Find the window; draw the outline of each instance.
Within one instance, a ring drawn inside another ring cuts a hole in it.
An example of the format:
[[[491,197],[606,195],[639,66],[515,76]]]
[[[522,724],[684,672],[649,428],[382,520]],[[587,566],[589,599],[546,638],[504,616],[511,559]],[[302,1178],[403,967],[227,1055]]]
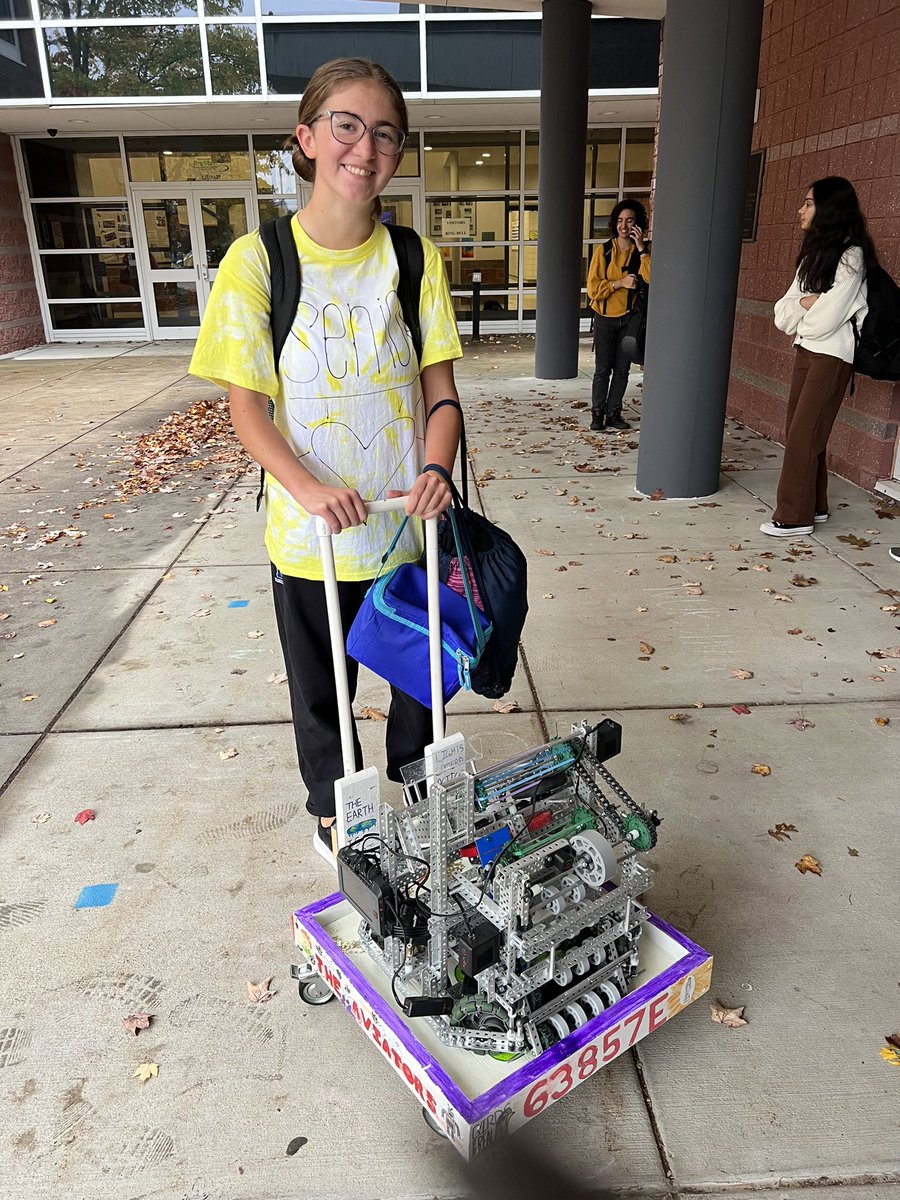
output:
[[[31,197],[93,196],[124,197],[126,191],[118,140],[114,138],[59,138],[31,139],[22,142]]]
[[[255,95],[261,92],[260,72],[255,25],[233,23],[218,25],[212,24],[207,26],[207,35],[212,91],[214,95]]]
[[[38,54],[38,45],[35,33],[32,29],[7,29],[0,29],[0,99],[13,99],[39,98],[44,96]],[[6,11],[11,8],[7,4]]]
[[[369,57],[382,64],[397,80],[404,91],[418,91],[420,87],[419,29],[418,22],[394,22],[383,18],[374,23],[351,22],[329,25],[312,23],[290,24],[265,24],[264,39],[268,87],[271,92],[282,94],[301,94],[316,68],[331,59],[342,57]]]
[[[518,132],[479,131],[444,134],[427,132],[424,136],[425,186],[430,191],[498,191],[519,189],[519,151],[520,137]]]
[[[128,211],[124,204],[95,204],[72,202],[50,201],[33,205],[33,214],[39,250],[86,249],[115,249],[131,246],[133,242]]]
[[[130,177],[136,183],[207,181],[249,181],[251,177],[248,141],[244,135],[218,136],[179,136],[165,137],[125,137],[125,147]]]
[[[624,171],[624,186],[627,193],[631,189],[650,187],[652,178],[654,150],[654,127],[626,128],[626,137]]]
[[[541,26],[539,21],[498,20],[494,21],[463,21],[443,22],[429,21],[426,27],[426,46],[429,89],[435,91],[537,91],[540,87]]]
[[[71,26],[44,29],[52,93],[55,96],[193,96],[205,93],[198,25],[173,25],[137,26],[131,24],[111,26]]]

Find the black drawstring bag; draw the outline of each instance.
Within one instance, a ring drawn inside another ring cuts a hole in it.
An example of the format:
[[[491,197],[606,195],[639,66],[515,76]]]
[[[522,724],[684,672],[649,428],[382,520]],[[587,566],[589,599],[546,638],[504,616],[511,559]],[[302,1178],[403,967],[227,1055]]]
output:
[[[441,401],[455,406],[460,411],[461,429],[460,443],[462,495],[444,470],[433,465],[429,469],[437,469],[450,487],[453,495],[452,516],[445,515],[438,527],[440,581],[447,583],[457,564],[460,572],[468,572],[468,582],[474,586],[475,601],[492,625],[492,632],[477,664],[471,671],[471,689],[486,698],[500,698],[509,691],[518,661],[518,645],[528,610],[527,591],[527,564],[524,554],[508,533],[468,506],[467,457],[462,410],[455,401]],[[459,562],[458,540],[464,562]]]

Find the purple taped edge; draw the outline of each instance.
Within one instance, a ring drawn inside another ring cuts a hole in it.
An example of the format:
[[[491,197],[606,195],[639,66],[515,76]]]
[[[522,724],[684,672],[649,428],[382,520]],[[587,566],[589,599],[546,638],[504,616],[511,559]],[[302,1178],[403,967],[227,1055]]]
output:
[[[424,1048],[404,1023],[393,1012],[385,998],[380,995],[340,949],[315,918],[317,914],[345,900],[343,895],[339,892],[293,913],[306,928],[310,923],[315,925],[315,935],[319,938],[352,981],[353,985],[385,1024],[394,1032],[414,1060],[418,1063],[465,1120],[471,1123],[469,1114],[473,1109],[473,1102],[461,1092],[458,1086],[439,1064]]]

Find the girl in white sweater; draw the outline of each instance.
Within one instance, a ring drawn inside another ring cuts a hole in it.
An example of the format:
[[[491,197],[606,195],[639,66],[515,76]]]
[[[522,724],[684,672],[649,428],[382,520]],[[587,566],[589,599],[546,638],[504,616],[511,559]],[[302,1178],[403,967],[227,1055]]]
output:
[[[828,520],[826,446],[852,372],[855,344],[852,317],[860,327],[867,311],[866,273],[878,262],[853,186],[843,177],[827,177],[812,183],[798,212],[804,237],[797,260],[797,270],[789,291],[775,304],[775,324],[781,331],[793,335],[796,351],[787,411],[784,458],[773,519],[761,525],[761,532],[778,537],[793,537],[813,533],[814,525]]]

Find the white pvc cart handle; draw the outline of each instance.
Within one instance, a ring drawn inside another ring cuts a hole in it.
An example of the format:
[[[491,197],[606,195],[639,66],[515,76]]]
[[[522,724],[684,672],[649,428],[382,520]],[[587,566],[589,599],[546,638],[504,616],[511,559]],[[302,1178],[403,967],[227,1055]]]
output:
[[[342,751],[345,775],[353,774],[356,770],[352,733],[353,719],[346,668],[346,653],[338,593],[331,531],[323,517],[317,517],[316,529],[319,540],[338,703]],[[444,720],[438,556],[437,517],[424,521],[425,527],[429,646],[433,741],[438,742],[444,735]],[[388,500],[364,502],[368,514],[404,511],[408,497],[402,496]]]

